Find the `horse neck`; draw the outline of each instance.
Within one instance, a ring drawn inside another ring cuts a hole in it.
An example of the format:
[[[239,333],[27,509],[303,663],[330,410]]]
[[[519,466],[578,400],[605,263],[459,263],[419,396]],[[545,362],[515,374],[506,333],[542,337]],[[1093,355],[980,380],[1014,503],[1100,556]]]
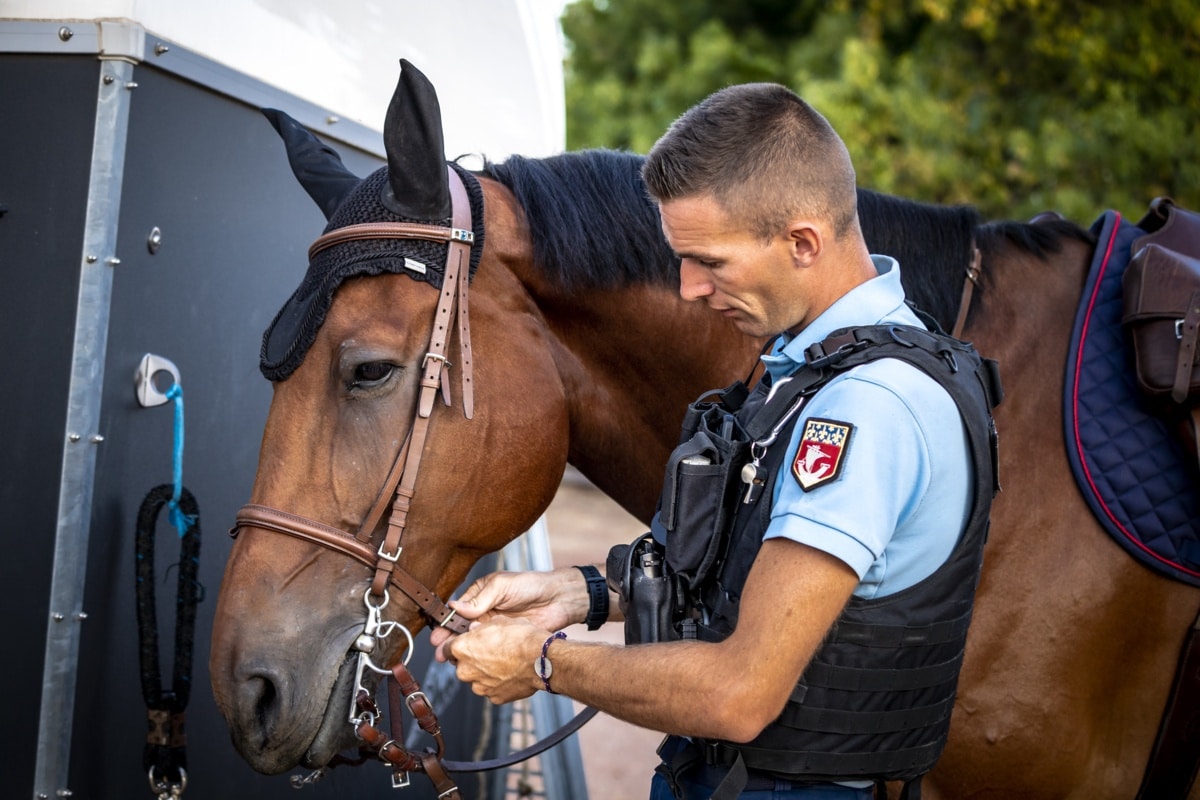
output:
[[[673,288],[645,284],[618,289],[542,297],[537,299],[557,343],[556,357],[566,391],[570,417],[569,462],[631,514],[647,522],[652,514],[661,488],[666,459],[678,442],[681,420],[687,405],[704,392],[746,377],[763,342],[744,335],[703,306],[684,302]]]

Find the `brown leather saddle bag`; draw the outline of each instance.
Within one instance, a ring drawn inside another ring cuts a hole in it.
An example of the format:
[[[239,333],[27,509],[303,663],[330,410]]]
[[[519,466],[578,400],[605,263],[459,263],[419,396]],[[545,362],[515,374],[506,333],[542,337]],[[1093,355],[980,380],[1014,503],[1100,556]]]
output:
[[[1198,342],[1200,335],[1200,260],[1151,242],[1137,251],[1124,276],[1124,299],[1123,322],[1129,330],[1134,350],[1137,379],[1142,390],[1151,397],[1169,396],[1172,402],[1189,407],[1200,404],[1200,364],[1197,360]]]
[[[1128,331],[1133,348],[1137,381],[1148,401],[1179,433],[1180,437],[1193,455],[1200,457],[1200,365],[1197,358],[1200,344],[1200,214],[1177,206],[1170,198],[1160,197],[1153,201],[1149,211],[1137,225],[1148,233],[1133,242],[1133,257],[1123,277],[1123,325]]]

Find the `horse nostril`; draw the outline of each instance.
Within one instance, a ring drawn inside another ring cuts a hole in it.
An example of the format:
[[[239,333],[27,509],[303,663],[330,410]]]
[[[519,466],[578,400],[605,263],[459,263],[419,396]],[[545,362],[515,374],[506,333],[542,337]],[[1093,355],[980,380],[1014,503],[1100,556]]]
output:
[[[256,696],[253,706],[254,718],[265,733],[271,726],[274,710],[278,705],[277,700],[278,694],[272,681],[264,677],[249,681],[252,697]]]
[[[251,733],[263,743],[270,740],[280,720],[280,716],[288,690],[288,680],[274,669],[248,666],[238,670],[238,715],[246,732]]]

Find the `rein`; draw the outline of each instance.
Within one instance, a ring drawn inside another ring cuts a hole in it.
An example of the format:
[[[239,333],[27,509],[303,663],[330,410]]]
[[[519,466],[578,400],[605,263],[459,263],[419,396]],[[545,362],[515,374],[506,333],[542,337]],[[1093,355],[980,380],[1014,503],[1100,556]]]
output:
[[[409,771],[424,772],[435,785],[440,799],[457,800],[461,792],[446,772],[483,771],[511,766],[545,751],[576,731],[597,712],[589,707],[545,739],[507,757],[475,762],[445,761],[442,730],[430,702],[406,666],[413,649],[412,635],[405,627],[381,618],[389,600],[388,587],[396,587],[417,606],[430,625],[466,633],[470,622],[460,618],[438,596],[399,564],[402,542],[436,396],[440,389],[445,405],[451,405],[446,352],[451,329],[456,323],[459,331],[459,359],[464,417],[473,418],[473,395],[468,296],[470,249],[474,241],[470,203],[461,178],[454,169],[447,167],[452,208],[452,228],[416,223],[370,223],[346,226],[322,235],[309,248],[309,257],[343,242],[383,238],[418,239],[448,242],[448,252],[441,291],[422,374],[415,416],[410,430],[376,498],[356,534],[307,518],[258,504],[247,504],[238,512],[231,537],[245,527],[284,534],[337,551],[375,570],[370,586],[363,595],[368,617],[352,649],[357,659],[347,722],[352,725],[365,753],[376,755],[393,768],[393,787],[407,786]],[[367,673],[394,677],[388,687],[391,737],[375,726],[381,715],[366,684]],[[369,657],[379,643],[397,629],[407,639],[407,651],[391,669],[378,666]],[[421,728],[435,740],[436,748],[416,752],[403,747],[402,710],[406,706]],[[373,533],[390,507],[384,538],[377,548],[373,544]],[[299,788],[318,779],[325,768],[292,783]]]

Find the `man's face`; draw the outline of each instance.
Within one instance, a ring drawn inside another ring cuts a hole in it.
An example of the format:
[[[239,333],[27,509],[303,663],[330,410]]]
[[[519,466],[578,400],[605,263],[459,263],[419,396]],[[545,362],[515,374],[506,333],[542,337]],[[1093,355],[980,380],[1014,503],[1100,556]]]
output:
[[[680,294],[686,301],[704,300],[710,308],[730,320],[741,332],[758,337],[774,335],[790,327],[803,318],[806,301],[802,294],[790,239],[782,233],[766,243],[748,230],[735,224],[715,200],[707,195],[666,201],[660,205],[662,228],[667,241],[681,261],[680,274]]]

